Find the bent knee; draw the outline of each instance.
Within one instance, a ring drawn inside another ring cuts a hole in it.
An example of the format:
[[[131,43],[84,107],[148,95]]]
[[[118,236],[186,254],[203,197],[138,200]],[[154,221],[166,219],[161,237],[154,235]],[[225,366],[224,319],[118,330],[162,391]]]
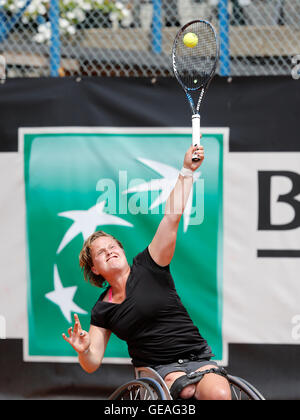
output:
[[[190,399],[194,397],[196,390],[196,385],[189,385],[183,389],[180,394],[180,398],[185,399]]]
[[[231,400],[231,392],[229,387],[216,387],[212,392],[213,401],[214,400]]]
[[[214,386],[216,387],[212,387],[208,390],[203,390],[200,394],[198,393],[195,395],[198,400],[216,400],[214,401],[230,400],[232,399],[230,387],[224,386]]]

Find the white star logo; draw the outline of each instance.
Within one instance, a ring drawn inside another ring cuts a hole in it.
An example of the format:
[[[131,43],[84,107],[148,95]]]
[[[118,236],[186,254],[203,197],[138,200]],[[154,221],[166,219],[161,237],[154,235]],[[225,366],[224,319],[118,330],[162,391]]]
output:
[[[123,194],[127,194],[135,192],[162,191],[158,197],[152,204],[150,208],[151,210],[157,207],[166,202],[169,196],[177,181],[180,171],[174,167],[164,164],[160,162],[154,161],[148,159],[138,158],[138,162],[139,161],[159,174],[164,178],[160,179],[153,179],[147,183],[143,183],[135,187],[129,189],[123,192]],[[193,196],[193,189],[192,189],[183,215],[184,219],[184,232],[186,232],[188,228],[189,224],[192,206]],[[202,172],[194,173],[194,184],[200,177]]]
[[[66,245],[74,239],[77,235],[82,234],[85,241],[91,234],[93,234],[98,226],[111,225],[118,225],[122,226],[133,227],[133,225],[122,219],[116,216],[110,215],[103,211],[105,205],[105,201],[102,201],[89,209],[85,211],[76,210],[60,213],[59,216],[68,218],[73,220],[74,222],[68,230],[64,236],[61,242],[57,251],[58,255]]]
[[[57,267],[55,264],[54,269],[54,291],[46,294],[45,297],[49,300],[55,304],[59,306],[66,320],[70,323],[73,321],[71,316],[72,312],[83,314],[87,314],[87,312],[82,309],[76,304],[74,302],[74,297],[77,290],[77,286],[68,287],[64,287],[60,279]]]

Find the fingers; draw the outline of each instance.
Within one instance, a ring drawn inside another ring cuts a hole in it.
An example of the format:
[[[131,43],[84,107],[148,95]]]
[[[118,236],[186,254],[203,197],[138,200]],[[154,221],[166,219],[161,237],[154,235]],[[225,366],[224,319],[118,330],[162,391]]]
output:
[[[187,153],[187,156],[192,155],[196,152],[200,152],[204,154],[204,147],[201,145],[191,145],[190,148]]]
[[[70,340],[63,332],[62,336],[64,340],[70,344]]]
[[[77,314],[75,314],[74,317],[75,321],[74,330],[74,334],[78,334],[79,332],[79,335],[82,330],[80,322]]]
[[[74,342],[75,343],[73,339],[74,335],[73,337],[72,331],[69,337],[67,337],[63,332],[62,337],[62,338],[68,343],[73,346],[74,346]],[[79,335],[80,342],[85,339],[88,333],[85,331],[81,331],[81,333]]]
[[[68,330],[69,337],[68,338],[64,332],[62,335],[63,339],[69,343],[71,343],[71,339],[73,334],[72,332],[72,328],[71,326]]]
[[[62,335],[63,339],[69,343],[71,343],[71,340],[73,336],[77,336],[78,335],[82,338],[84,338],[85,334],[87,333],[83,331],[77,314],[75,314],[74,317],[75,321],[74,328],[74,330],[72,326],[68,329],[68,333],[69,337],[68,337],[63,333]]]
[[[200,151],[204,153],[204,147],[201,145],[194,145],[196,146],[192,146],[192,150],[193,152],[198,151]]]
[[[204,159],[204,147],[201,145],[192,145],[187,152],[184,159],[184,167],[188,168],[194,171],[198,169],[202,163]]]
[[[199,158],[201,160],[205,159],[204,158],[204,150],[203,146],[193,146],[192,153],[193,157]]]

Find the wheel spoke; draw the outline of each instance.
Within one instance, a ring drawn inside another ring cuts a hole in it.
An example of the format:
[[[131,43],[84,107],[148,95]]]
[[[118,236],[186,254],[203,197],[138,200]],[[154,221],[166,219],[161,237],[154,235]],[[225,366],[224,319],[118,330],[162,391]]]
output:
[[[136,395],[134,399],[135,400],[137,400],[138,395],[139,395],[141,387],[140,389],[139,387],[136,393]]]
[[[236,392],[235,388],[232,384],[231,387],[232,391],[234,394],[236,399],[238,400],[238,396]]]

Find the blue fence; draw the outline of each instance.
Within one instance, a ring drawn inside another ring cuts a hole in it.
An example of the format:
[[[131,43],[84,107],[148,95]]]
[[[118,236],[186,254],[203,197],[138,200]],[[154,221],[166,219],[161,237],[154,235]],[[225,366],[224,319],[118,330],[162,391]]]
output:
[[[294,72],[300,55],[300,0],[251,0],[247,1],[233,0],[122,0],[116,2],[105,0],[106,9],[97,9],[95,0],[85,0],[85,9],[78,7],[83,1],[62,2],[58,0],[40,0],[39,8],[34,10],[39,1],[23,0],[22,9],[15,9],[13,0],[3,0],[0,9],[0,54],[4,55],[7,63],[8,77],[88,75],[107,76],[172,76],[172,66],[171,53],[173,41],[180,26],[196,18],[201,18],[211,21],[217,29],[220,40],[220,59],[219,74],[225,77],[239,75],[298,75],[299,71]]]

